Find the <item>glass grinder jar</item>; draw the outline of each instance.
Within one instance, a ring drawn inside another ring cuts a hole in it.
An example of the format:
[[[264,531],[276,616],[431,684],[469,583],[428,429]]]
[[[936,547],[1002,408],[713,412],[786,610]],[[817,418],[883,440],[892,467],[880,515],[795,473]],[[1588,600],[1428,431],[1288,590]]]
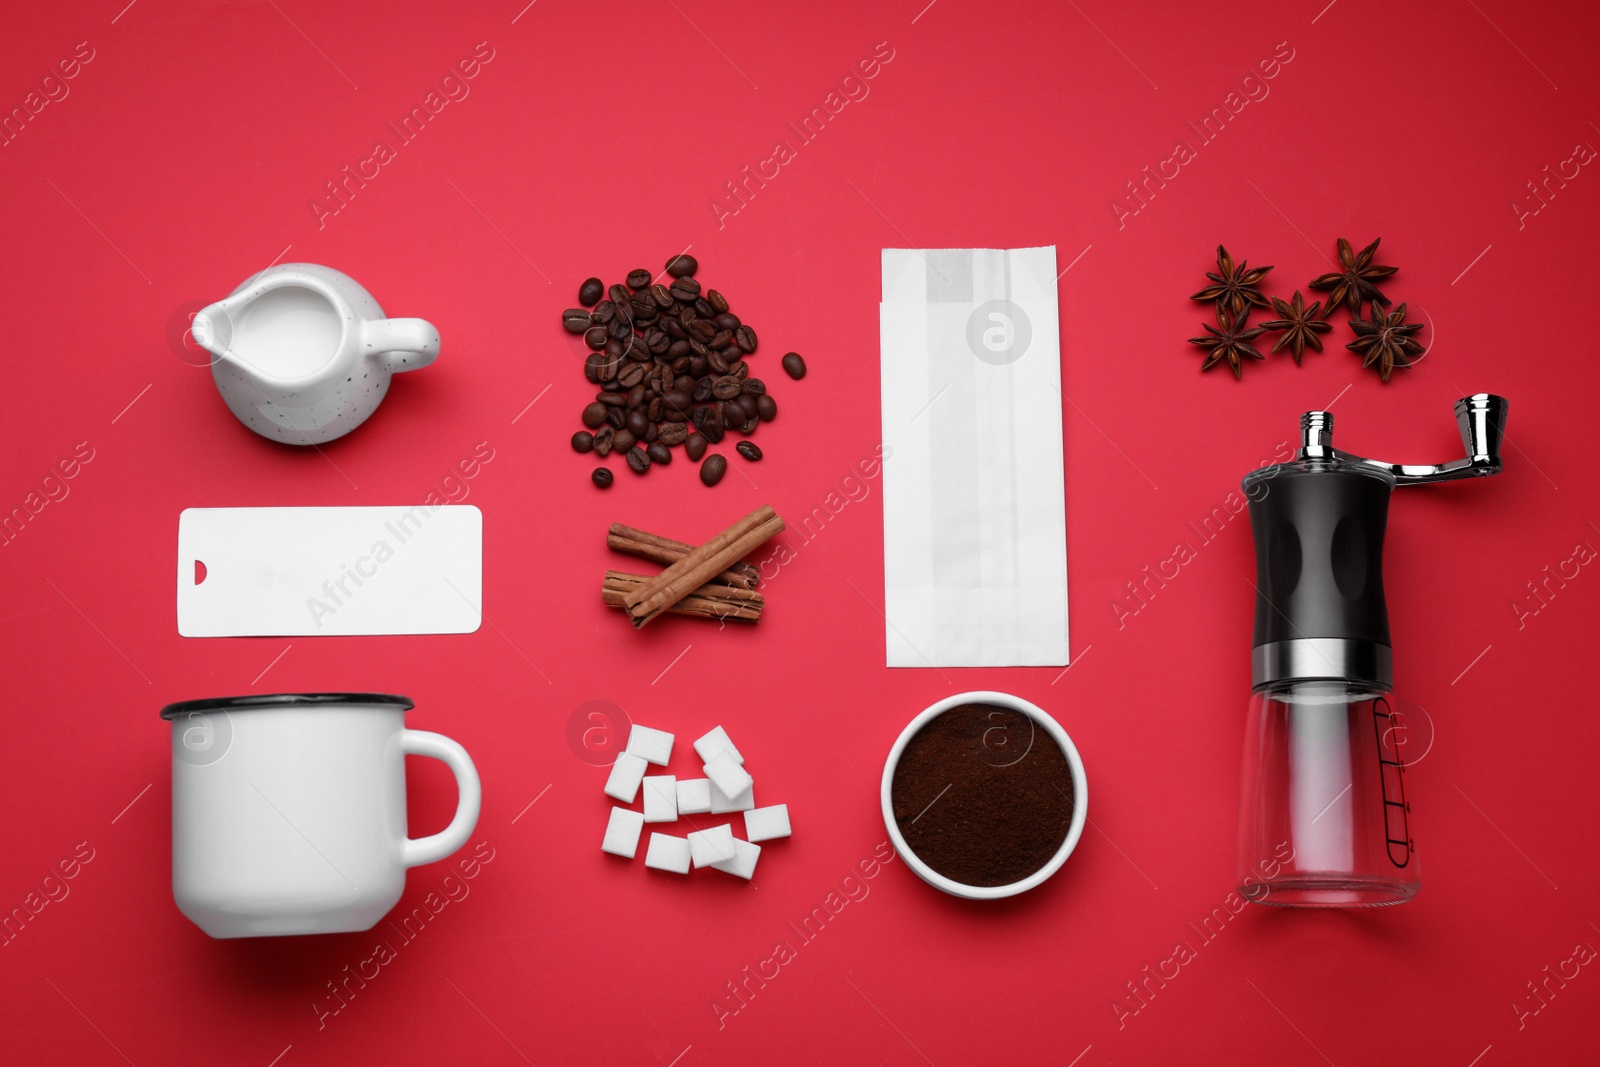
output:
[[[1258,567],[1252,674],[1253,688],[1245,740],[1237,862],[1237,888],[1243,898],[1261,903],[1310,907],[1372,906],[1405,902],[1415,896],[1420,884],[1405,781],[1404,730],[1393,705],[1392,650],[1382,579],[1382,549],[1392,488],[1494,474],[1503,469],[1499,453],[1508,406],[1504,398],[1480,392],[1454,404],[1467,458],[1432,466],[1389,464],[1338,451],[1331,446],[1333,418],[1324,410],[1302,416],[1302,444],[1292,461],[1252,472],[1241,483],[1249,503]]]

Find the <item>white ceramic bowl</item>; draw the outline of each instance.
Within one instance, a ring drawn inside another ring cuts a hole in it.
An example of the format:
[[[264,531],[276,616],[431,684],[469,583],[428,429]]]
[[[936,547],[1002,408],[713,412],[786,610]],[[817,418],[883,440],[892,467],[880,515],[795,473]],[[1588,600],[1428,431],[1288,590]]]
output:
[[[1085,770],[1077,749],[1064,729],[1047,713],[1031,702],[1009,694],[991,691],[972,691],[951,696],[932,705],[918,715],[906,726],[890,750],[883,773],[880,792],[882,812],[887,830],[900,857],[922,879],[936,888],[955,896],[977,900],[999,899],[1022,893],[1039,885],[1059,870],[1079,842],[1087,817],[1087,788]],[[894,815],[892,800],[892,780],[900,757],[912,737],[934,718],[951,708],[973,703],[994,705],[1026,714],[1053,738],[1065,756],[1071,771],[1074,787],[1074,807],[1068,832],[1061,846],[1045,865],[1024,879],[1006,885],[982,887],[960,883],[936,872],[917,856],[904,839]]]

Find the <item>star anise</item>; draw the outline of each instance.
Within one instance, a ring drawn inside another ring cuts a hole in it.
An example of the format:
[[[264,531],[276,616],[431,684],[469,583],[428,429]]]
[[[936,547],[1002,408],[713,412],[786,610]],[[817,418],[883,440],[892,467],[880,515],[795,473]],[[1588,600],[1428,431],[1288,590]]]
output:
[[[1219,244],[1217,251],[1219,273],[1207,272],[1206,276],[1214,283],[1192,296],[1192,300],[1201,301],[1215,300],[1219,311],[1230,310],[1235,314],[1243,313],[1252,305],[1262,308],[1269,308],[1268,301],[1255,287],[1274,268],[1270,266],[1248,269],[1246,261],[1240,261],[1236,268],[1227,250]]]
[[[1259,326],[1246,329],[1247,313],[1234,314],[1221,307],[1219,302],[1218,315],[1219,329],[1207,323],[1202,325],[1208,335],[1189,339],[1190,343],[1209,350],[1201,369],[1205,372],[1224,360],[1228,362],[1236,379],[1241,379],[1242,358],[1264,360],[1264,356],[1249,342],[1264,332],[1264,328]]]
[[[1350,314],[1360,316],[1364,301],[1386,305],[1391,303],[1390,299],[1379,291],[1374,283],[1393,275],[1398,268],[1391,266],[1373,265],[1372,260],[1381,240],[1377,239],[1358,253],[1353,253],[1351,243],[1341,236],[1337,241],[1340,270],[1320,276],[1308,284],[1310,289],[1329,292],[1328,304],[1323,313],[1324,319],[1329,317],[1342,302]]]
[[[1384,382],[1388,381],[1395,367],[1409,367],[1414,360],[1410,357],[1421,354],[1427,350],[1411,336],[1423,328],[1422,323],[1404,323],[1407,305],[1403,303],[1392,310],[1372,305],[1370,320],[1350,319],[1350,327],[1357,335],[1357,339],[1347,344],[1347,349],[1364,355],[1362,367],[1376,366]]]
[[[1287,347],[1298,367],[1307,346],[1318,353],[1324,349],[1318,334],[1331,331],[1332,326],[1318,317],[1321,309],[1320,302],[1314,302],[1307,308],[1300,292],[1296,290],[1290,303],[1276,297],[1270,299],[1280,318],[1261,323],[1264,330],[1280,332],[1281,335],[1270,351],[1274,354]]]

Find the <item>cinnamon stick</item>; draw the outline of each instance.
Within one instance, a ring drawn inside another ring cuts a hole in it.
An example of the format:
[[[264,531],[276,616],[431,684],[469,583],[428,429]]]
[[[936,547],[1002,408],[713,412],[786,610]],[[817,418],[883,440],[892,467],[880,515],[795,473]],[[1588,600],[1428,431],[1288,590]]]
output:
[[[666,609],[670,613],[746,623],[754,623],[759,620],[764,604],[764,597],[760,593],[714,583],[702,586],[676,604]],[[607,570],[602,591],[602,600],[608,607],[623,608],[626,594],[650,582],[649,576]]]
[[[662,611],[679,602],[784,529],[785,524],[770,505],[763,505],[673,563],[647,583],[625,595],[625,608],[635,628],[642,628]]]
[[[614,522],[608,530],[607,543],[612,549],[665,565],[670,565],[689,553],[694,546],[684,542],[654,534]],[[738,561],[715,579],[722,584],[744,589],[755,589],[759,582],[759,572],[754,565]]]

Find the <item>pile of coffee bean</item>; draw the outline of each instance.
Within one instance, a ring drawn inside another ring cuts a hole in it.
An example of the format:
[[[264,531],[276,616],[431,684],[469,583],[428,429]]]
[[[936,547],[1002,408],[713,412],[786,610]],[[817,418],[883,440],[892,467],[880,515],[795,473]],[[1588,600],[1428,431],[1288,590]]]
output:
[[[747,359],[758,350],[757,333],[730,310],[728,300],[715,289],[703,290],[695,275],[699,265],[692,255],[673,256],[664,267],[671,284],[652,284],[652,273],[642,268],[629,271],[623,284],[607,285],[593,276],[579,286],[579,307],[562,312],[563,328],[581,336],[591,351],[584,363],[585,376],[600,389],[581,414],[585,428],[570,439],[575,452],[623,456],[629,469],[642,475],[655,465],[671,464],[673,448],[681,444],[690,461],[699,464],[710,446],[720,444],[728,432],[751,436],[762,422],[774,419],[778,409],[763,380],[750,375]],[[726,472],[726,458],[714,451],[699,468],[702,483],[715,486]],[[782,358],[783,371],[797,381],[806,374],[805,361],[792,351]],[[760,460],[763,452],[751,441],[740,441],[737,451],[748,461]],[[612,485],[613,475],[607,466],[596,467],[591,478],[602,489]]]

